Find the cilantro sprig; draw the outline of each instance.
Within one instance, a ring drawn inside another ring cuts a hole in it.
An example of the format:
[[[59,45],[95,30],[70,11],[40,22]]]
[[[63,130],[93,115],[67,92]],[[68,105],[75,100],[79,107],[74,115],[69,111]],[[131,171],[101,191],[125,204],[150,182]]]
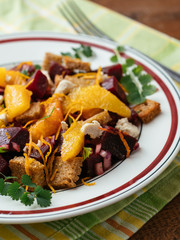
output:
[[[156,92],[156,88],[155,86],[151,84],[151,80],[153,79],[151,75],[147,74],[143,71],[143,67],[140,65],[136,65],[134,59],[129,58],[125,60],[125,59],[121,57],[120,52],[124,52],[124,48],[120,46],[119,46],[114,50],[115,54],[111,57],[111,61],[115,63],[119,62],[122,66],[123,75],[120,81],[120,82],[126,90],[127,92],[127,99],[130,104],[139,104],[145,101],[147,96],[151,95]]]
[[[22,185],[16,181],[12,182],[14,183],[8,182],[8,180],[16,178],[17,177],[6,177],[2,174],[4,176],[4,180],[3,178],[0,178],[0,195],[6,196],[10,196],[13,200],[20,200],[24,205],[29,206],[33,204],[36,198],[36,200],[38,205],[40,205],[42,207],[46,207],[50,206],[51,202],[52,194],[49,190],[46,190],[32,182],[31,178],[27,175],[23,175],[21,179]],[[34,191],[31,191],[25,190],[25,187],[28,186],[28,188],[34,189]]]
[[[88,58],[93,56],[94,54],[94,53],[91,47],[89,46],[88,46],[81,44],[79,47],[75,48],[73,46],[72,51],[73,52],[61,52],[61,55],[65,56],[69,56],[73,58],[77,58],[81,59],[83,55],[84,56]]]

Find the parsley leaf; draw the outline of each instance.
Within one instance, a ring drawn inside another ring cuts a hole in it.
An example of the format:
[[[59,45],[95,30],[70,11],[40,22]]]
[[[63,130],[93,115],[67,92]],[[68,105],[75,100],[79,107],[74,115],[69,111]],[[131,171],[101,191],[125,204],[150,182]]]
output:
[[[25,186],[31,187],[32,188],[36,187],[36,184],[32,182],[32,181],[30,177],[31,176],[25,175],[23,175],[21,179],[22,184]]]
[[[8,190],[8,195],[14,200],[19,200],[24,193],[25,191],[23,187],[20,187],[20,184],[16,182],[15,182],[11,184],[10,183]]]
[[[32,191],[30,192],[25,190],[18,182],[14,181],[13,183],[7,182],[5,181],[9,179],[16,178],[14,177],[6,177],[2,174],[4,176],[4,180],[3,178],[0,178],[0,195],[9,196],[14,200],[20,200],[25,206],[29,205],[29,206],[33,204],[35,199],[36,199],[37,203],[38,204],[42,207],[46,207],[50,205],[51,203],[52,193],[48,190],[46,190],[32,182],[31,178],[27,175],[23,175],[21,181],[23,185],[23,186],[27,186],[33,188],[34,188],[34,192]]]
[[[35,195],[36,195],[37,203],[42,207],[46,207],[50,205],[51,201],[50,201],[52,197],[51,193],[47,190],[46,190],[39,186],[37,186],[34,191]]]
[[[89,157],[93,150],[91,150],[93,149],[89,147],[88,149],[88,147],[84,147],[83,150],[83,158],[84,160]]]
[[[20,200],[24,205],[29,206],[33,204],[34,202],[34,194],[27,192],[26,192],[21,196]]]
[[[116,55],[114,55],[110,58],[111,62],[117,63],[118,61],[118,59]]]
[[[41,68],[42,67],[38,64],[36,64],[34,65],[35,69],[36,70],[40,70]]]
[[[83,55],[84,56],[88,58],[93,56],[94,54],[94,53],[91,47],[86,45],[81,44],[79,47],[75,48],[73,46],[72,51],[74,52],[61,52],[61,55],[64,56],[68,56],[73,58],[77,58],[81,59]]]

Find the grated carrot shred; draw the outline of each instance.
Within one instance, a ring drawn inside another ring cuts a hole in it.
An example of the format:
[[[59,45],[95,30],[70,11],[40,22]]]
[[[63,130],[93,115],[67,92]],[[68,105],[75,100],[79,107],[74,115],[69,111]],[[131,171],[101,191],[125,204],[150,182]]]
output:
[[[57,152],[59,147],[57,147],[52,154],[49,159],[47,165],[48,171],[49,169],[50,177],[52,174],[52,168],[54,160],[54,157],[56,153]]]
[[[9,140],[11,137],[9,133],[7,132],[5,132],[6,135]]]
[[[96,76],[97,73],[95,72],[89,72],[87,73],[78,73],[73,75],[73,77],[79,77],[92,76],[90,75],[95,76]]]
[[[32,141],[31,146],[30,143],[25,144],[30,147],[30,146],[33,147],[39,152],[41,157],[42,157],[44,163],[45,161],[45,159],[43,154],[39,147],[33,142]],[[29,153],[28,154],[29,156]]]
[[[29,158],[27,154],[25,153],[23,154],[25,158],[25,171],[27,175],[30,175],[30,170],[29,172],[30,166],[30,164],[35,160],[33,158]]]
[[[96,184],[94,183],[96,182],[90,183],[85,182],[85,181],[90,179],[90,177],[86,177],[82,179],[81,178],[82,183],[87,186],[91,186]]]
[[[34,79],[30,80],[26,85],[26,88],[35,80]]]
[[[37,119],[34,119],[29,121],[22,127],[25,128],[32,123],[37,121]]]
[[[49,146],[50,149],[49,150],[45,156],[45,160],[47,163],[47,160],[52,151],[52,147],[50,143],[48,143],[44,138],[43,140],[43,136],[42,135],[40,139],[41,143],[45,143],[44,144]]]
[[[51,186],[52,185],[48,183],[49,188],[51,189],[53,193],[56,193],[55,189]]]
[[[130,153],[130,148],[127,142],[124,137],[124,136],[120,130],[119,133],[120,138],[124,145],[126,149],[127,153],[126,152],[126,157],[129,157]]]
[[[102,80],[101,67],[99,67],[97,72],[96,79],[96,84],[99,85]]]
[[[57,172],[58,172],[58,169],[55,169],[50,179],[50,181],[53,181]]]

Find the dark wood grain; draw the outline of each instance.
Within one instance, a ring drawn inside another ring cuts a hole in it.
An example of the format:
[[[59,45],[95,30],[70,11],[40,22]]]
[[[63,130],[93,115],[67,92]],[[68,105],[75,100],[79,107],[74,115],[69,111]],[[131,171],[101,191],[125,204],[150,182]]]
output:
[[[180,40],[180,0],[91,0],[91,1],[99,4],[126,16],[127,16],[144,24]],[[129,240],[180,240],[180,194],[176,197],[169,203],[157,214],[149,221],[135,234]]]
[[[129,17],[142,23],[160,31],[180,40],[180,0],[91,0],[91,1],[102,5],[119,13]]]

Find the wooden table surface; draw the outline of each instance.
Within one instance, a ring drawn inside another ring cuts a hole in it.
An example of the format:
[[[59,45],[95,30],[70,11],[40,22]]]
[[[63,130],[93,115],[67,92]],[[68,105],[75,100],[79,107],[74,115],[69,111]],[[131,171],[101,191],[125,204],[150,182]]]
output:
[[[162,32],[168,34],[168,35],[180,40],[180,0],[91,0],[91,1],[99,4],[131,18],[135,20]],[[179,194],[157,214],[149,221],[135,234],[129,240],[180,240],[180,194]]]

